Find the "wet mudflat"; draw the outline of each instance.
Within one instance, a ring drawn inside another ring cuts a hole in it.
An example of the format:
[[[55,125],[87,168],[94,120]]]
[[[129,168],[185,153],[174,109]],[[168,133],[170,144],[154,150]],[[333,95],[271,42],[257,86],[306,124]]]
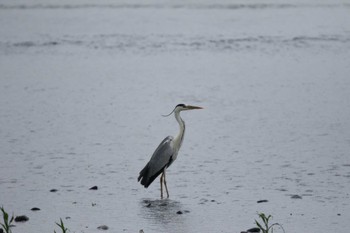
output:
[[[350,23],[349,4],[342,1],[327,1],[289,2],[271,1],[242,3],[236,2],[187,1],[178,3],[140,2],[79,2],[4,1],[0,5],[0,126],[0,203],[10,213],[28,216],[29,221],[17,223],[12,232],[53,232],[61,217],[71,232],[138,232],[142,229],[146,232],[239,232],[252,227],[259,211],[275,216],[273,221],[281,223],[287,232],[346,232],[348,228],[350,189],[350,104]],[[205,110],[181,113],[187,125],[185,139],[177,160],[166,173],[171,199],[160,200],[158,180],[146,190],[136,181],[138,174],[163,138],[177,133],[178,127],[174,117],[162,118],[181,102],[202,106]]]

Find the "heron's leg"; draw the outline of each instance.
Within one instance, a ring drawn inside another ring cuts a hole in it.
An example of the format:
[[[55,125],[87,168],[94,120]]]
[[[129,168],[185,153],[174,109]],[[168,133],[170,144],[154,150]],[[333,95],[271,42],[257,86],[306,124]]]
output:
[[[164,173],[162,173],[160,178],[160,182],[161,194],[161,199],[163,199],[163,179]]]
[[[164,183],[167,195],[167,198],[169,198],[169,194],[166,182],[166,173],[165,168],[163,174],[164,178],[163,176],[164,180]]]

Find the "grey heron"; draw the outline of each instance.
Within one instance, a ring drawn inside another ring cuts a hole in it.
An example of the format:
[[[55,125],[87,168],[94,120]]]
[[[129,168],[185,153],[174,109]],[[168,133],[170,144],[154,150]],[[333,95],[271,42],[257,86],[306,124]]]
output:
[[[175,137],[169,136],[164,139],[157,148],[153,154],[150,160],[143,169],[139,173],[138,181],[141,181],[141,185],[142,185],[146,188],[161,174],[160,180],[161,196],[161,200],[163,197],[163,183],[167,194],[167,198],[169,198],[169,194],[166,181],[166,170],[176,159],[184,138],[185,128],[185,123],[180,116],[181,111],[198,109],[202,109],[202,107],[188,105],[182,104],[178,104],[173,110],[170,114],[162,116],[168,116],[174,113],[176,119],[179,125],[180,129],[178,135]]]

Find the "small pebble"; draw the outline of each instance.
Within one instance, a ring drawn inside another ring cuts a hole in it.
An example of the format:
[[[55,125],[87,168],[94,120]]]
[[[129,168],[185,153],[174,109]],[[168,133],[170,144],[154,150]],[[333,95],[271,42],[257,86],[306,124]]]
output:
[[[89,189],[90,190],[98,190],[98,186],[94,186]]]
[[[294,199],[301,199],[303,198],[299,195],[292,195],[291,198]]]
[[[16,216],[15,218],[15,222],[25,222],[29,220],[29,218],[27,216],[23,215],[19,216]]]
[[[39,211],[40,209],[41,208],[34,207],[30,210],[33,211]]]
[[[108,230],[109,229],[108,226],[104,225],[100,225],[102,226],[97,227],[97,229],[102,230]]]
[[[177,211],[176,214],[183,214],[183,212],[181,211]]]
[[[55,189],[51,189],[50,192],[57,192],[59,190]]]
[[[257,203],[264,203],[269,201],[267,200],[261,200],[257,201]]]
[[[260,229],[258,228],[252,228],[247,230],[248,233],[253,232],[251,233],[255,232],[253,233],[260,232]]]

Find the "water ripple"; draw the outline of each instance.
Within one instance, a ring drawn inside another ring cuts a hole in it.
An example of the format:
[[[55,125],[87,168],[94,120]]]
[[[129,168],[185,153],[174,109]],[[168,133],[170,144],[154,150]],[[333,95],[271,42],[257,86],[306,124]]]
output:
[[[94,3],[90,4],[85,4],[63,3],[61,4],[0,4],[0,9],[15,9],[19,10],[38,9],[80,9],[93,8],[116,9],[164,9],[219,9],[228,10],[249,9],[253,10],[270,9],[283,9],[294,8],[317,7],[331,8],[338,7],[350,7],[350,4],[346,3],[338,4],[340,3],[328,4],[301,4],[279,3],[226,3],[214,3],[216,4],[208,3],[190,3],[186,4],[174,3],[176,4],[168,3],[144,3],[140,4],[126,3],[110,3],[106,4],[104,3],[98,4]]]
[[[232,50],[236,51],[249,50],[257,50],[266,49],[266,46],[276,47],[277,49],[295,47],[301,47],[305,48],[315,46],[334,45],[338,44],[345,45],[349,45],[350,41],[350,35],[328,35],[306,36],[296,36],[288,38],[273,36],[239,37],[235,38],[226,37],[216,38],[200,36],[196,37],[188,37],[181,35],[161,35],[143,36],[120,34],[112,34],[108,35],[78,36],[67,36],[60,38],[38,41],[34,41],[0,42],[0,50],[5,50],[10,51],[16,49],[54,48],[58,48],[66,46],[75,47],[82,47],[96,50],[135,51],[147,52],[164,51],[215,51]]]

